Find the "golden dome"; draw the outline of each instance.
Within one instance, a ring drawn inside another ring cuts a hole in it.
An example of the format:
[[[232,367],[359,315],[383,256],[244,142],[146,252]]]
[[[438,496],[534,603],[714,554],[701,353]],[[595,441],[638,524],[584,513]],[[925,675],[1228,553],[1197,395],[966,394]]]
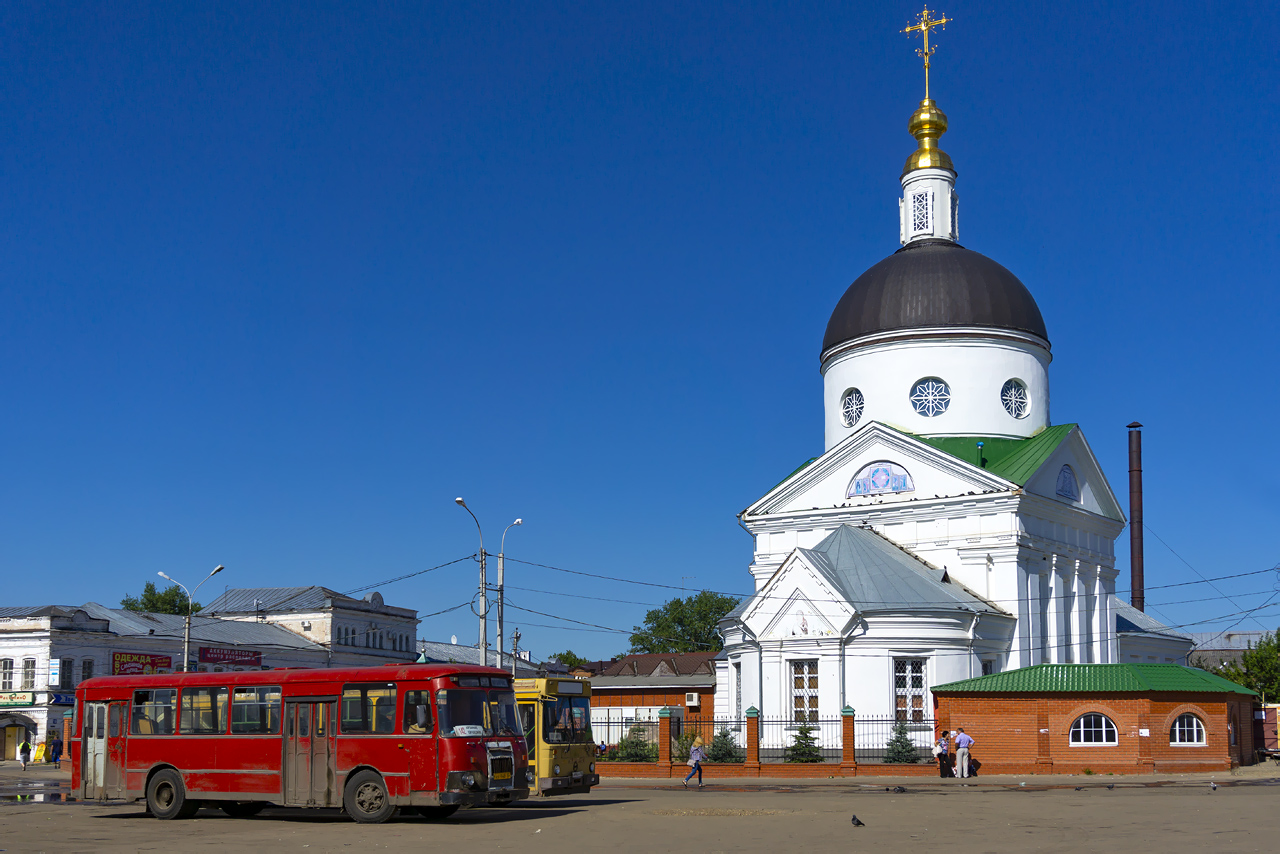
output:
[[[938,147],[938,140],[947,130],[947,118],[932,99],[924,98],[909,120],[909,131],[919,144],[917,150],[907,159],[903,172],[904,177],[908,172],[920,169],[937,168],[955,171],[950,157]]]

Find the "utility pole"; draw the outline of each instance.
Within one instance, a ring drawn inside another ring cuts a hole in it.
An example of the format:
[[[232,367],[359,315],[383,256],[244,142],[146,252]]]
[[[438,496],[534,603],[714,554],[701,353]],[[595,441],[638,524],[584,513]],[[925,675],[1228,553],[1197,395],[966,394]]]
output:
[[[172,578],[162,571],[156,573],[161,577],[180,587],[188,597],[188,610],[185,617],[182,669],[184,673],[189,671],[189,646],[194,594],[205,582],[224,569],[224,565],[218,565],[208,576],[197,585],[193,591],[188,591],[186,587]]]
[[[512,638],[512,662],[511,669],[513,678],[516,678],[516,670],[518,658],[518,644],[521,636],[518,628],[516,628],[513,633]]]
[[[507,526],[500,541],[500,551],[498,557],[498,577],[497,590],[498,598],[497,621],[498,657],[497,664],[498,668],[503,668],[504,608],[505,601],[504,584],[504,565],[505,537],[510,528],[522,525],[522,518],[517,518],[514,522]]]

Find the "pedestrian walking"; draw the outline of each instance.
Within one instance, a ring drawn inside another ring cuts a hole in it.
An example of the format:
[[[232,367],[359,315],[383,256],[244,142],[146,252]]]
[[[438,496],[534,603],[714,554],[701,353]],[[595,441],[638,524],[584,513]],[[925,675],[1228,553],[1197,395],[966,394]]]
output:
[[[953,776],[952,772],[949,766],[949,731],[943,730],[932,750],[934,756],[937,760],[939,765],[940,778],[947,778]]]
[[[60,762],[60,758],[63,750],[63,743],[58,733],[54,732],[49,744],[50,747],[49,762],[56,765]]]
[[[956,746],[956,767],[959,777],[966,778],[970,776],[970,748],[974,743],[974,739],[965,733],[964,729],[959,727],[955,738]]]
[[[690,752],[687,764],[691,766],[691,770],[683,782],[684,787],[688,789],[688,782],[696,773],[698,777],[698,787],[703,789],[702,766],[702,762],[705,758],[705,752],[703,748],[704,741],[700,734],[694,740]]]
[[[30,761],[32,746],[28,737],[24,737],[17,747],[18,757],[21,764],[21,769],[25,770]]]

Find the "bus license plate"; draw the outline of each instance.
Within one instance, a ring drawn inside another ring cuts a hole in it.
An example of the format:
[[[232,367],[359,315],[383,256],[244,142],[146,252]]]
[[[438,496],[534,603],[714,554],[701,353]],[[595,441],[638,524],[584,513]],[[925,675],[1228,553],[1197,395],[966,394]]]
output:
[[[497,772],[492,775],[495,780],[502,779],[510,779],[512,776],[511,772]]]

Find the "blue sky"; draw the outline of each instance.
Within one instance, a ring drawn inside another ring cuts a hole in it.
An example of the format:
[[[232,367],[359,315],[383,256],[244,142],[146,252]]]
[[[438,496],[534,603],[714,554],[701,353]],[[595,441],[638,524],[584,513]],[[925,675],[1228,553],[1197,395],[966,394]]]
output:
[[[344,591],[475,553],[476,528],[452,498],[466,495],[494,552],[505,524],[512,558],[623,578],[746,593],[751,544],[734,515],[823,446],[819,349],[828,315],[851,280],[897,247],[898,172],[913,146],[905,125],[923,90],[915,44],[901,33],[917,3],[707,4],[251,4],[9,5],[0,10],[0,443],[0,573],[5,604],[116,602],[163,571],[193,581],[221,562],[227,586],[321,584]],[[1052,420],[1079,422],[1126,505],[1126,423],[1145,423],[1148,586],[1274,567],[1280,467],[1269,440],[1276,419],[1277,195],[1269,175],[1278,23],[1265,4],[1082,4],[1071,8],[963,2],[937,7],[955,20],[939,38],[932,91],[951,123],[943,144],[958,168],[962,243],[1008,266],[1036,295],[1053,339]],[[512,564],[511,586],[627,601],[615,603],[511,589],[513,605],[627,630],[673,592]],[[1276,578],[1265,575],[1147,593],[1154,614],[1181,625],[1256,607],[1274,592]],[[429,614],[469,600],[476,566],[469,561],[381,588],[388,600]],[[534,653],[616,654],[627,635],[545,628],[553,619],[508,612]],[[464,609],[423,621],[419,636],[474,642],[476,622]],[[1279,606],[1261,610],[1266,628],[1280,624]],[[1127,536],[1117,559],[1127,580]]]

